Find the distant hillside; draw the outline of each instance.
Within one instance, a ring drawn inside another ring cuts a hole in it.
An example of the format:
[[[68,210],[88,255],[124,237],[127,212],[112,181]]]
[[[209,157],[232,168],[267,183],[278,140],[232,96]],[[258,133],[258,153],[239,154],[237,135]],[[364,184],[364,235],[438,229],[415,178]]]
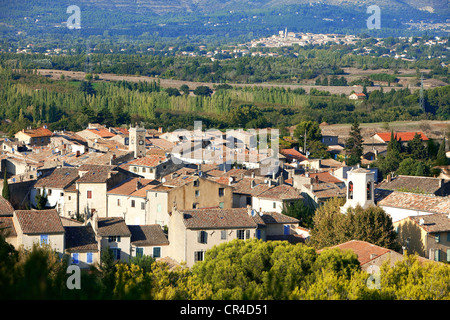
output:
[[[170,13],[184,11],[188,11],[193,12],[197,10],[204,12],[213,12],[219,10],[241,11],[272,8],[288,5],[312,5],[323,4],[327,5],[358,9],[365,9],[369,6],[375,4],[373,0],[271,0],[254,0],[250,1],[240,0],[139,0],[135,1],[123,0],[79,0],[80,5],[84,5],[96,7],[109,10],[118,9],[130,12],[134,12],[151,11],[155,13]],[[376,3],[381,9],[387,9],[401,12],[405,10],[415,9],[422,10],[437,14],[442,14],[449,9],[449,1],[445,0],[377,0]]]
[[[365,20],[369,17],[366,11],[369,6],[375,3],[371,0],[212,0],[77,0],[75,4],[81,8],[82,18],[80,36],[102,35],[106,31],[115,36],[120,35],[145,38],[149,34],[157,34],[164,37],[206,36],[227,39],[246,36],[246,40],[253,37],[268,36],[286,28],[294,32],[357,34],[368,31]],[[66,9],[75,3],[71,0],[24,0],[0,1],[0,37],[5,38],[14,38],[19,34],[33,36],[48,34],[58,37],[68,32],[65,24],[69,16]],[[381,8],[382,30],[371,30],[371,35],[382,36],[394,36],[417,35],[416,31],[408,31],[407,22],[445,22],[450,14],[448,0],[376,0],[377,5]]]

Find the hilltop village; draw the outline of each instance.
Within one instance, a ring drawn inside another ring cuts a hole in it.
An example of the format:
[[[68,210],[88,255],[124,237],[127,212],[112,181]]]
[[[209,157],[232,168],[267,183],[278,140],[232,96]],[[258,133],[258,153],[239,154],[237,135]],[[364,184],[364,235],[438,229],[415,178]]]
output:
[[[80,132],[51,131],[46,127],[18,131],[13,139],[4,138],[1,144],[1,175],[5,179],[1,185],[9,190],[9,199],[0,198],[0,227],[5,233],[7,242],[15,246],[31,247],[33,243],[48,244],[58,253],[70,255],[72,263],[84,268],[99,263],[104,250],[111,249],[117,260],[127,261],[132,257],[147,255],[174,265],[185,262],[188,267],[203,259],[206,251],[218,244],[235,239],[260,239],[264,241],[287,241],[294,244],[308,242],[311,233],[297,219],[285,214],[285,208],[299,201],[313,208],[317,208],[333,197],[346,199],[342,210],[359,205],[365,208],[372,205],[380,206],[389,214],[405,248],[428,260],[450,261],[450,192],[449,167],[443,167],[439,177],[392,175],[383,180],[376,167],[371,168],[369,163],[385,152],[391,136],[391,132],[377,132],[365,144],[361,165],[350,166],[333,158],[343,150],[342,137],[323,135],[322,140],[334,157],[314,160],[297,148],[283,149],[258,148],[255,133],[241,129],[224,132],[203,130],[165,132],[136,126],[124,127],[108,127],[93,123]],[[362,267],[403,255],[362,241],[352,241],[341,245],[357,252]],[[396,136],[405,144],[418,134],[424,143],[429,139],[423,132],[398,132]],[[432,237],[433,241],[423,240]]]

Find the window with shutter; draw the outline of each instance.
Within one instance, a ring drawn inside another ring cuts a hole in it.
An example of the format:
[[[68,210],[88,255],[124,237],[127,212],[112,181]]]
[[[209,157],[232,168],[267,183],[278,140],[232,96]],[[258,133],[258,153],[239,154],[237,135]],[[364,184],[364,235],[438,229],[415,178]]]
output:
[[[436,261],[440,261],[440,251],[439,249],[435,249],[435,253],[434,251],[435,257],[434,256],[435,260]]]
[[[142,257],[143,255],[143,248],[139,247],[137,247],[136,250],[136,257]]]
[[[160,258],[161,256],[161,248],[159,247],[154,247],[153,250],[153,258]]]
[[[72,253],[72,263],[74,264],[78,264],[79,262],[79,253]]]
[[[194,260],[195,262],[199,261],[203,261],[204,257],[204,252],[202,251],[197,251],[195,252],[194,253]]]
[[[92,252],[88,252],[86,255],[86,262],[90,264],[93,263],[93,254]]]
[[[205,243],[203,244],[207,243],[207,232],[205,231],[199,231],[198,234],[198,242],[201,243]]]

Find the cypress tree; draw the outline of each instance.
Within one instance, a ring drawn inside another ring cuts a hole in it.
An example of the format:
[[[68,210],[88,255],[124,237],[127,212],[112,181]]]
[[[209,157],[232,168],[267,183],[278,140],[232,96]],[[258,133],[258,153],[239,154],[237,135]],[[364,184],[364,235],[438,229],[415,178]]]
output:
[[[442,143],[439,148],[437,155],[436,162],[436,166],[444,166],[448,164],[448,160],[446,156],[445,147],[446,143],[445,136],[444,139]]]
[[[10,191],[8,182],[6,168],[4,174],[3,188],[2,193],[2,197],[9,201],[10,201]]]

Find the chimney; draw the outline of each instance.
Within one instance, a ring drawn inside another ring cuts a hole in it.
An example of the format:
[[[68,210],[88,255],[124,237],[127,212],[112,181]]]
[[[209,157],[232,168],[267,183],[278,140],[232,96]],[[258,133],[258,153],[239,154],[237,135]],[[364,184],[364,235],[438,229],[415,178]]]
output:
[[[389,173],[387,176],[387,182],[390,182],[391,180],[391,176]]]
[[[252,216],[252,209],[251,205],[247,205],[247,212],[249,216]]]
[[[251,182],[251,188],[254,188],[255,186],[255,182],[253,179]]]
[[[373,253],[370,254],[370,259],[373,259],[377,257],[377,254]]]
[[[136,191],[139,190],[142,186],[141,182],[141,178],[139,178],[136,182]]]

